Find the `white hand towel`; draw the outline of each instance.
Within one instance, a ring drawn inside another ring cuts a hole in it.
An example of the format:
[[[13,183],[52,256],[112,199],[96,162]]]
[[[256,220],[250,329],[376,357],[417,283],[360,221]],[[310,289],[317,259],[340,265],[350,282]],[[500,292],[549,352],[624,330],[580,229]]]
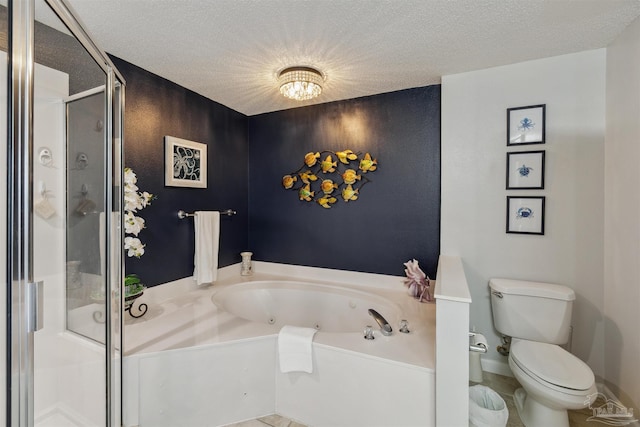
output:
[[[216,211],[204,212],[206,211],[196,211],[194,219],[195,241],[194,275],[197,285],[200,285],[213,282],[217,279],[219,244],[220,220],[220,213]]]
[[[304,372],[313,373],[312,348],[312,344],[313,338],[317,330],[312,328],[307,328],[291,326],[285,326],[279,331],[278,342],[278,349],[280,369],[282,373],[293,372]]]

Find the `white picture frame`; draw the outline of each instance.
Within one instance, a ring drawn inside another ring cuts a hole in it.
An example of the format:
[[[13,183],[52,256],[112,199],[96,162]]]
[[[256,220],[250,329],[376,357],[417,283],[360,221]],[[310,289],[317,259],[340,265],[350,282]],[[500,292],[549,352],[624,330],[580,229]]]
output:
[[[165,148],[165,186],[178,187],[203,188],[207,188],[207,145],[202,143],[187,140],[170,136],[164,136]]]

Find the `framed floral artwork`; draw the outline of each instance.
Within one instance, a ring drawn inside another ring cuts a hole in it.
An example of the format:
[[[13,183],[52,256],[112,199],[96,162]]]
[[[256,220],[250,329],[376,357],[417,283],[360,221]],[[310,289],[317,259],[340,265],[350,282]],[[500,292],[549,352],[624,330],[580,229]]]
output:
[[[508,152],[506,163],[506,189],[544,189],[545,161],[545,150],[538,151]]]
[[[545,133],[546,103],[540,105],[536,105],[512,108],[507,109],[507,146],[518,145],[541,144],[545,144]]]
[[[178,138],[165,135],[165,186],[201,188],[207,188],[207,145],[205,144]]]
[[[506,233],[530,234],[544,235],[545,211],[545,196],[507,196],[506,223]]]

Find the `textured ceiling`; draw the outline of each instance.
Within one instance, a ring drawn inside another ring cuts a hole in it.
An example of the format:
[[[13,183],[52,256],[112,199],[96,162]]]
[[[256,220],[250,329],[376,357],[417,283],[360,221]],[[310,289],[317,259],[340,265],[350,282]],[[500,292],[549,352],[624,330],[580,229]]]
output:
[[[545,57],[604,47],[640,14],[640,0],[311,0],[69,0],[91,33],[104,50],[242,113],[249,115],[439,83],[441,76]],[[318,99],[302,102],[288,100],[279,95],[276,76],[280,70],[291,65],[312,65],[326,74],[325,90]]]

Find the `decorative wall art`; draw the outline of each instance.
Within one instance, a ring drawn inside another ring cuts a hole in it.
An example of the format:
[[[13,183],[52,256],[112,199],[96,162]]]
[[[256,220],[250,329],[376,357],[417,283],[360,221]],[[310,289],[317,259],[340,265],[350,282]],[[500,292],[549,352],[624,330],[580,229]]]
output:
[[[518,145],[541,144],[545,144],[545,118],[546,104],[541,104],[507,109],[507,146]]]
[[[544,220],[545,200],[545,196],[507,196],[506,225],[506,233],[531,234],[544,235]]]
[[[507,153],[506,170],[506,189],[544,189],[545,157],[545,150],[535,151],[511,152]]]
[[[345,202],[354,201],[358,199],[361,190],[365,184],[371,182],[365,175],[377,170],[377,161],[368,152],[363,156],[348,149],[336,152],[330,151],[310,152],[305,155],[303,165],[297,170],[282,177],[282,184],[285,189],[296,191],[301,201],[310,202],[314,201],[327,210],[341,198]]]
[[[207,145],[205,144],[169,136],[165,136],[165,186],[201,188],[207,188]]]

